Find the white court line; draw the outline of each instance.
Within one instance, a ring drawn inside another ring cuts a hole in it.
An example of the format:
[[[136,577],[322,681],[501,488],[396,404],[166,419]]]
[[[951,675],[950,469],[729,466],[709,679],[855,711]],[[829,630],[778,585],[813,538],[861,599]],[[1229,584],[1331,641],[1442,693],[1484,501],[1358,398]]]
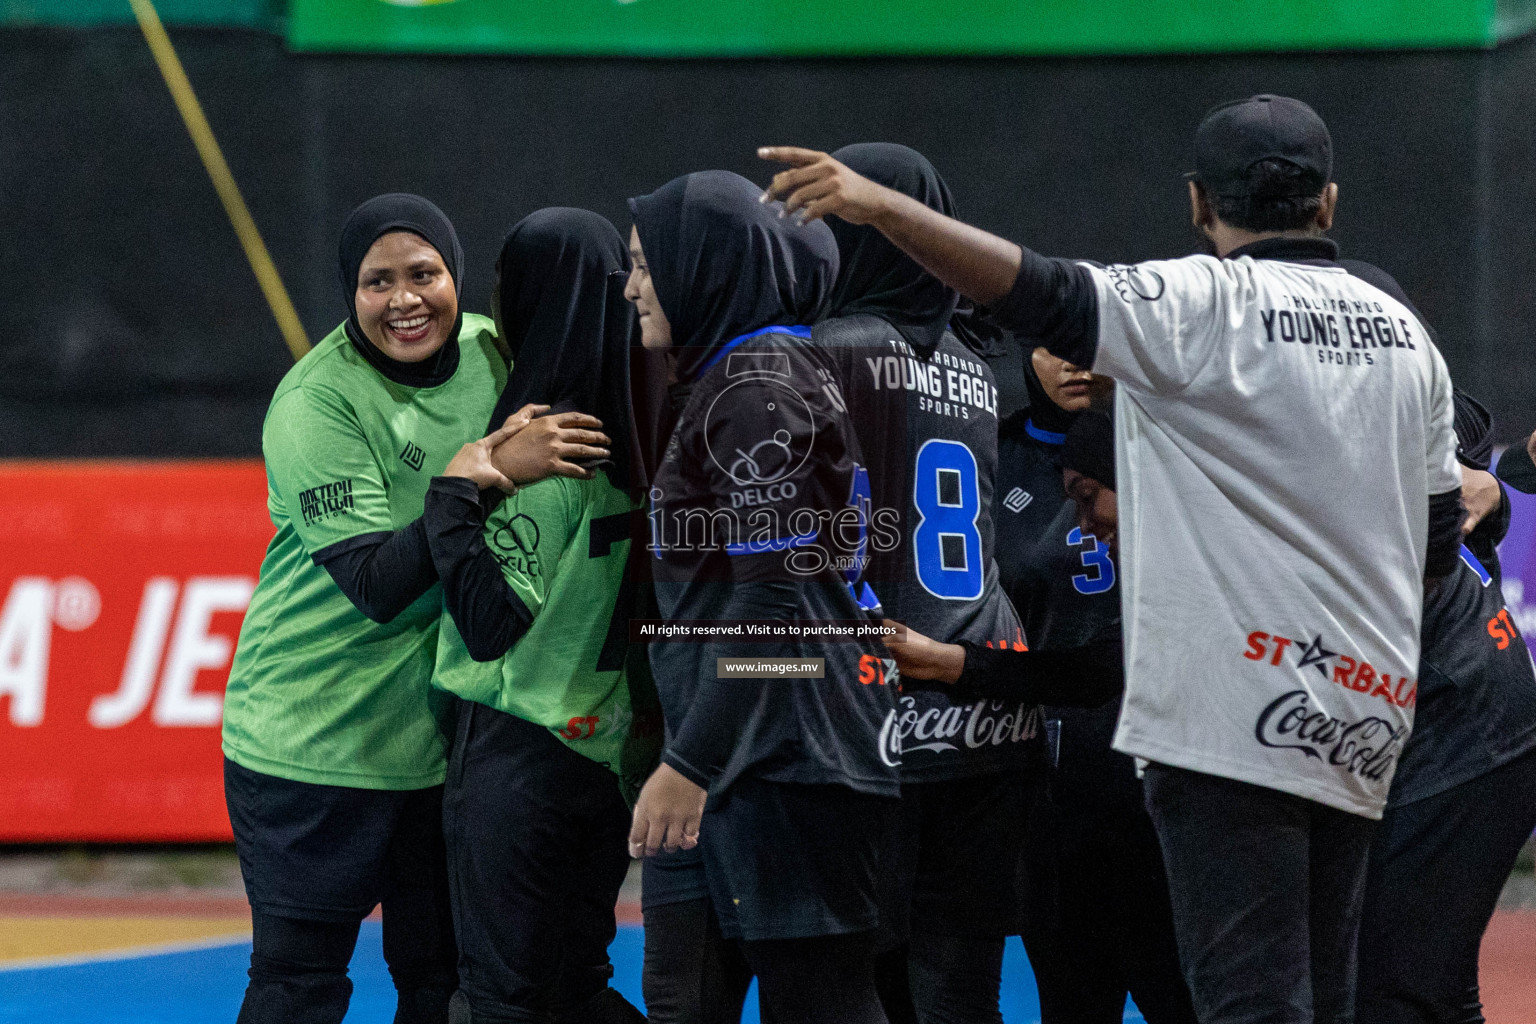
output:
[[[194,940],[173,941],[81,954],[69,954],[0,961],[0,973],[39,968],[64,967],[136,959],[219,948],[250,942],[250,932],[246,931]]]

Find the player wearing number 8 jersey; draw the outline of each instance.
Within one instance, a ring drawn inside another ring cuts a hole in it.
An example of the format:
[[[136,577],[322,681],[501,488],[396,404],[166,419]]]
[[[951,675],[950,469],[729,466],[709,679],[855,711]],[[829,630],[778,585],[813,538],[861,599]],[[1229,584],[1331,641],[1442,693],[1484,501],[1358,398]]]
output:
[[[1018,619],[1000,586],[994,554],[993,485],[997,460],[997,390],[988,362],[949,330],[959,297],[873,229],[832,220],[841,263],[828,318],[815,327],[812,338],[837,364],[847,406],[869,466],[875,530],[867,575],[886,616],[945,641],[1024,646]],[[1004,938],[1018,930],[1016,910],[1020,905],[1022,831],[1041,758],[1040,711],[1023,701],[959,701],[937,689],[904,692],[887,728],[900,736],[903,762],[903,840],[889,942],[910,935],[910,989],[918,1020],[933,1021],[960,1006],[967,1021],[999,1020],[998,991]],[[835,155],[849,167],[947,214],[954,212],[947,186],[926,158],[902,145],[876,143],[847,146]],[[904,995],[899,950],[882,958],[882,994],[893,1017]]]
[[[614,905],[628,865],[624,842],[629,820],[626,799],[653,766],[661,729],[643,657],[630,659],[628,563],[632,514],[628,356],[633,315],[623,296],[627,263],[623,243],[612,224],[587,211],[551,208],[526,217],[506,238],[498,265],[497,322],[515,363],[495,416],[530,403],[596,413],[613,439],[612,453],[588,479],[556,477],[522,489],[486,511],[476,487],[456,459],[431,485],[426,498],[427,536],[444,588],[445,604],[434,684],[462,698],[443,798],[455,926],[460,946],[460,1015],[463,1021],[579,1021],[597,1024],[640,1021],[642,1016],[610,987],[607,947],[615,935]]]

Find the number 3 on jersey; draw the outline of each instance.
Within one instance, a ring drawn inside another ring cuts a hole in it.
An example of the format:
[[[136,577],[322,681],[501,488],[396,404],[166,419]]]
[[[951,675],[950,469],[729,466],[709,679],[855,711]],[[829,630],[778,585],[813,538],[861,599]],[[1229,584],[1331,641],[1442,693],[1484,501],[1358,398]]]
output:
[[[982,538],[976,522],[981,510],[977,464],[973,453],[963,443],[931,438],[918,450],[914,472],[914,504],[921,518],[911,536],[917,577],[926,591],[943,600],[974,600],[983,594]]]
[[[1076,591],[1085,595],[1101,594],[1115,585],[1115,566],[1108,552],[1092,534],[1083,534],[1080,528],[1074,527],[1067,536],[1066,541],[1069,547],[1083,546],[1079,556],[1082,564],[1089,572],[1072,576],[1072,582]]]

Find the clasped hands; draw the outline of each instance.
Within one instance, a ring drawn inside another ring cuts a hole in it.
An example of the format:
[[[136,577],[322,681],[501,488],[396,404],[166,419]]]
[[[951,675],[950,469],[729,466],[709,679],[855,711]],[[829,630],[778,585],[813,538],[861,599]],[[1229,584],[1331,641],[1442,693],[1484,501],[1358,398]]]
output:
[[[483,438],[465,444],[450,462],[441,475],[469,479],[482,489],[496,488],[512,494],[518,486],[556,475],[589,480],[594,472],[573,460],[607,459],[611,440],[602,430],[602,421],[580,411],[549,414],[549,406],[528,404],[506,419],[501,427]]]

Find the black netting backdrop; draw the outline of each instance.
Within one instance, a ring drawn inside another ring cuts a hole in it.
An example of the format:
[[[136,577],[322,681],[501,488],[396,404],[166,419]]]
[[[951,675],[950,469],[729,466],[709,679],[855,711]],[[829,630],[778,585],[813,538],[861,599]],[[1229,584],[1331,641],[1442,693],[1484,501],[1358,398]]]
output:
[[[334,272],[334,239],[349,208],[378,191],[418,191],[454,218],[469,257],[466,309],[487,308],[491,262],[506,228],[543,205],[590,206],[627,230],[624,201],[688,170],[723,166],[764,182],[771,171],[752,156],[759,143],[794,143],[826,148],[868,139],[901,142],[925,152],[947,177],[963,217],[1051,254],[1124,261],[1186,253],[1193,247],[1183,182],[1194,124],[1218,100],[1263,91],[1296,94],[1316,106],[1334,132],[1341,197],[1336,235],[1349,255],[1376,262],[1396,276],[1437,330],[1456,381],[1494,409],[1502,441],[1536,427],[1536,365],[1522,356],[1536,322],[1536,174],[1536,42],[1490,52],[1076,60],[667,61],[291,56],[273,35],[225,30],[176,30],[172,37],[313,341],[344,316]],[[0,31],[0,418],[0,456],[213,456],[258,454],[261,415],[290,358],[162,81],[136,29]]]

